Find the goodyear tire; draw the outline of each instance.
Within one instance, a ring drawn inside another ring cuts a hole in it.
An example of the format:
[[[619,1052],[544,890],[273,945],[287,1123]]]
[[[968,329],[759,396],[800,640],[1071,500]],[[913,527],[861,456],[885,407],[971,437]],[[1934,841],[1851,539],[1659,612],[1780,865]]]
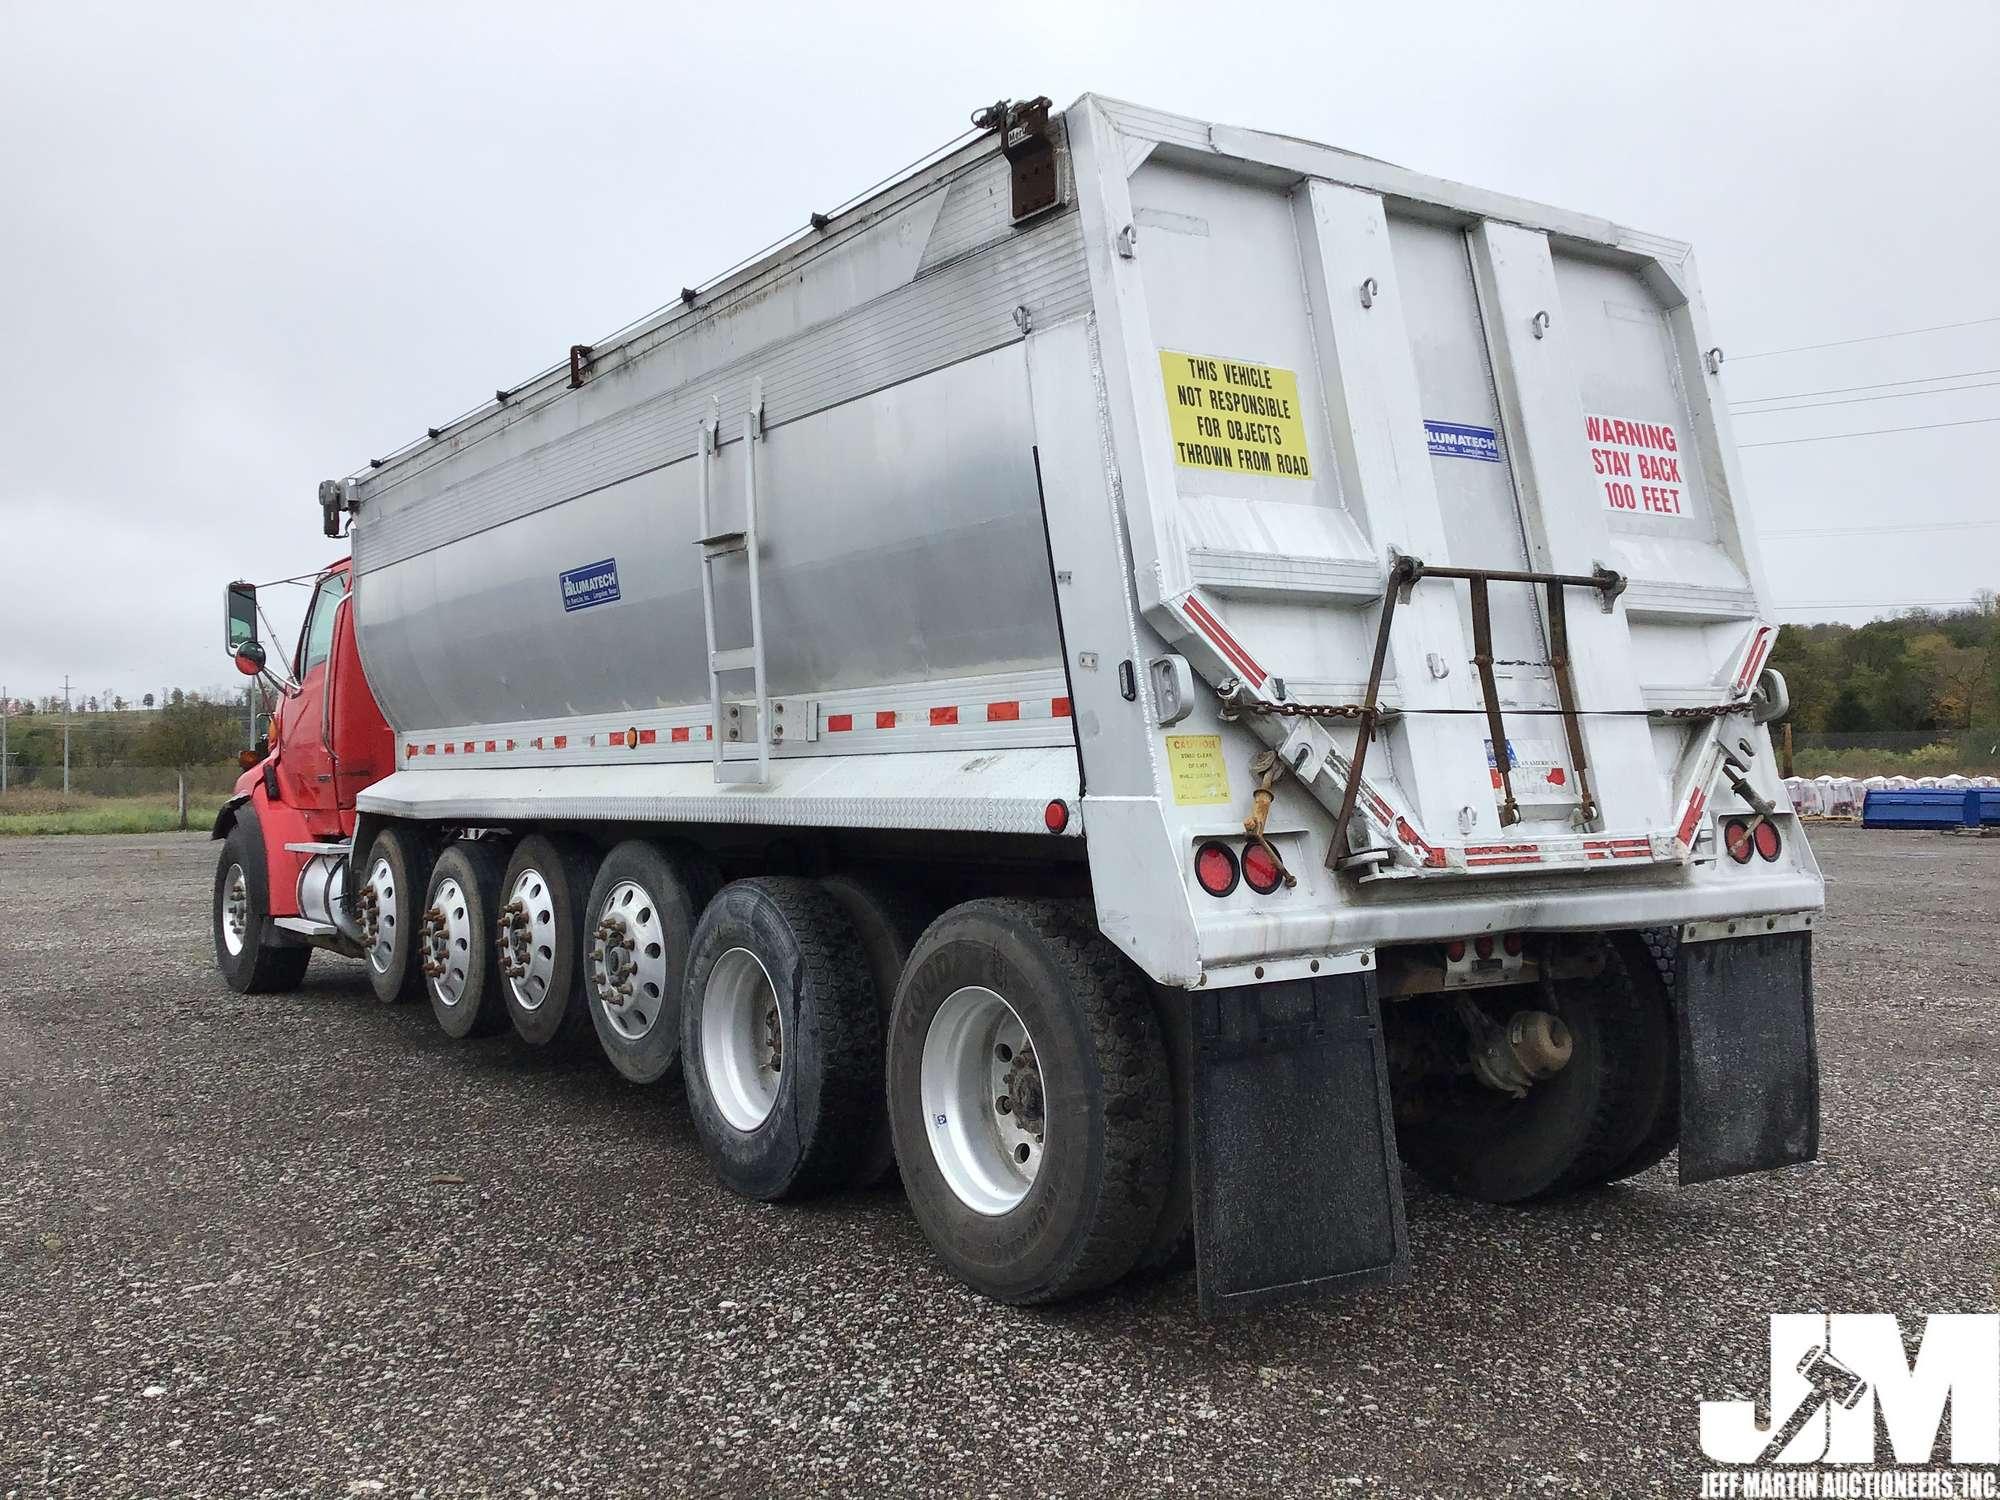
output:
[[[378,830],[357,869],[356,909],[364,937],[364,956],[375,997],[384,1004],[410,1003],[425,993],[424,978],[416,952],[424,904],[421,899],[428,887],[435,855],[431,842],[416,829],[406,826],[390,826]]]
[[[483,841],[461,840],[451,845],[433,866],[421,922],[418,950],[428,998],[440,1029],[455,1039],[491,1034],[507,1024],[494,941],[502,865],[499,853]]]
[[[896,992],[905,964],[937,910],[912,892],[871,877],[843,874],[823,879],[820,884],[840,905],[854,927],[865,969],[869,975],[885,1038]],[[895,1168],[894,1148],[883,1091],[879,1088],[869,1128],[869,1139],[854,1177],[855,1186],[872,1186],[889,1179]],[[882,1075],[886,1059],[878,1054],[872,1068],[878,1078]]]
[[[1431,1185],[1455,1195],[1496,1204],[1552,1198],[1605,1183],[1639,1152],[1662,1107],[1671,1030],[1626,961],[1624,951],[1613,945],[1601,975],[1557,980],[1550,997],[1511,988],[1474,994],[1496,1023],[1514,1008],[1550,1008],[1567,1024],[1573,1055],[1561,1072],[1530,1087],[1525,1099],[1502,1094],[1464,1073],[1428,1078],[1398,1096],[1398,1142],[1404,1162]]]
[[[933,1247],[961,1279],[988,1296],[1016,1304],[1049,1302],[1099,1289],[1129,1272],[1153,1242],[1167,1201],[1172,1162],[1172,1087],[1160,1024],[1145,978],[1095,930],[1085,912],[1065,903],[983,898],[954,908],[930,927],[909,961],[895,1004],[889,1042],[889,1105],[899,1165],[913,1211]]]
[[[511,856],[499,887],[500,912],[495,935],[501,970],[501,998],[515,1030],[523,1040],[537,1047],[580,1034],[589,1027],[584,991],[588,900],[594,874],[587,845],[537,834],[522,839]]]
[[[881,1106],[881,1019],[870,981],[858,961],[859,940],[841,905],[811,880],[772,877],[738,881],[724,888],[708,906],[695,933],[682,1006],[683,1077],[694,1125],[712,1165],[727,1187],[749,1198],[773,1200],[832,1189],[851,1183],[869,1142],[869,1126]]]
[[[240,993],[277,993],[293,991],[302,983],[313,950],[306,946],[278,945],[269,915],[267,873],[260,829],[255,817],[240,817],[224,840],[217,862],[212,893],[212,933],[217,966],[230,988]]]
[[[679,1058],[681,1042],[680,1008],[690,945],[696,922],[721,882],[708,858],[691,846],[631,840],[616,846],[601,862],[586,903],[584,1001],[602,1049],[619,1074],[633,1083],[650,1084],[662,1078]]]

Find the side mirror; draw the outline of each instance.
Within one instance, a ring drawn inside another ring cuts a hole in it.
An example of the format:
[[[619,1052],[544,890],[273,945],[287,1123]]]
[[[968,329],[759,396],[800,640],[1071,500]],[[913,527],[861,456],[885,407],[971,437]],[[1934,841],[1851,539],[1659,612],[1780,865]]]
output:
[[[232,656],[238,655],[246,642],[254,644],[257,640],[256,585],[241,581],[228,584],[226,592],[226,648]],[[254,675],[254,669],[248,669],[245,675]],[[258,666],[262,665],[261,652]]]
[[[253,638],[245,641],[237,648],[234,659],[239,672],[248,677],[255,677],[264,671],[267,659],[265,650],[259,642]]]

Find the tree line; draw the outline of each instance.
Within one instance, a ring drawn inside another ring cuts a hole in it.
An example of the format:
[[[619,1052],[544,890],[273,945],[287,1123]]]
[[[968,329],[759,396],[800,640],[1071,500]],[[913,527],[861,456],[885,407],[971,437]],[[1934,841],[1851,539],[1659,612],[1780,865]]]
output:
[[[1789,720],[1799,732],[1838,734],[1921,731],[1951,733],[2000,726],[2000,614],[1993,591],[1982,591],[1969,606],[1945,611],[1919,609],[1859,626],[1828,623],[1781,626],[1771,663],[1786,676],[1791,701]]]
[[[149,714],[73,710],[70,721],[70,763],[74,768],[140,764],[180,771],[232,761],[248,740],[248,708],[241,698],[215,698],[175,689],[167,693],[159,709]],[[12,772],[59,770],[63,763],[64,717],[59,695],[51,708],[46,700],[13,698],[7,705],[7,748]]]

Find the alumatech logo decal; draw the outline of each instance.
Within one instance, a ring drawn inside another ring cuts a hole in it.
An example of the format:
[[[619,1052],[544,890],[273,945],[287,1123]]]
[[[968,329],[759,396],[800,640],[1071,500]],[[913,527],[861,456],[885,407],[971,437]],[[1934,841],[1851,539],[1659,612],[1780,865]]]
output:
[[[560,580],[563,609],[568,612],[617,601],[620,597],[616,558],[608,558],[560,573]]]

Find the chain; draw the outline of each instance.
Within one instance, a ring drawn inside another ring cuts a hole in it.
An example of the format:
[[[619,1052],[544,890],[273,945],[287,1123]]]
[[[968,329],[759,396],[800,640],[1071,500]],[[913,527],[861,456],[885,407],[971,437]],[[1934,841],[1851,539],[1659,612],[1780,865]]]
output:
[[[1272,717],[1309,718],[1334,721],[1363,719],[1367,711],[1362,705],[1309,703],[1295,701],[1267,702],[1250,697],[1239,690],[1218,690],[1226,720],[1243,714]],[[1747,701],[1741,703],[1638,711],[1649,717],[1673,720],[1709,720],[1750,712],[1754,704]],[[1377,707],[1377,721],[1388,722],[1405,713],[1468,714],[1473,710],[1401,710]],[[1509,710],[1509,716],[1557,716],[1557,710]],[[1585,711],[1581,717],[1606,717],[1635,711]]]

